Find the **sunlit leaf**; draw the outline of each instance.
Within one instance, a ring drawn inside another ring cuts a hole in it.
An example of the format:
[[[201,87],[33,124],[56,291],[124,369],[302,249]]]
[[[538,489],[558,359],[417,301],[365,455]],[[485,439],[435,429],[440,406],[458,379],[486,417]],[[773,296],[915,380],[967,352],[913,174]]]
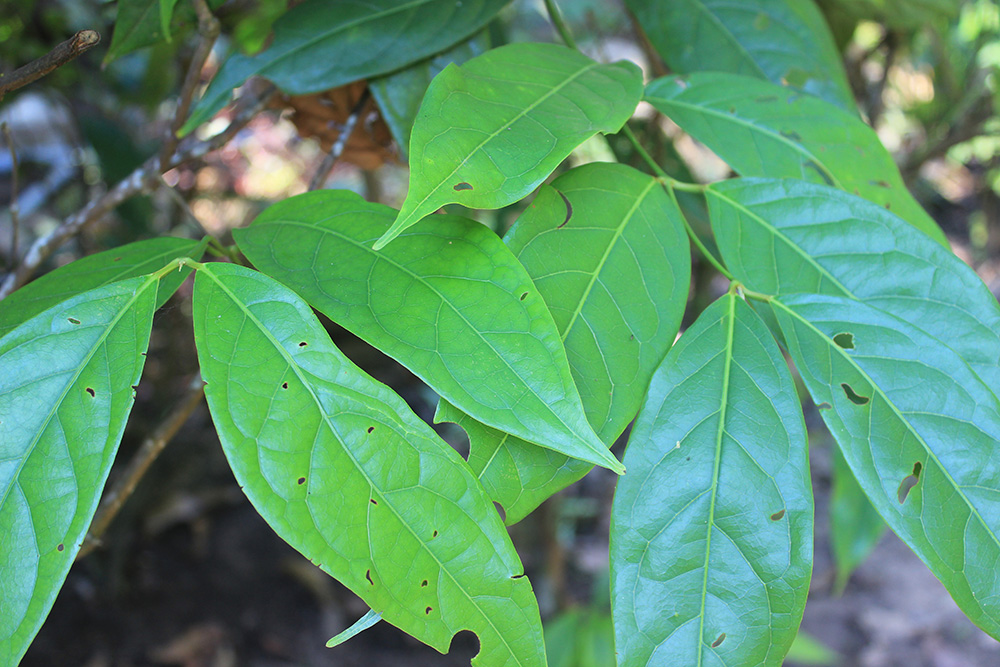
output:
[[[400,397],[359,370],[336,348],[310,308],[301,298],[269,277],[236,265],[215,263],[198,270],[195,283],[194,310],[195,335],[209,406],[223,447],[238,482],[259,513],[282,538],[354,592],[386,620],[441,651],[447,650],[455,633],[468,628],[478,635],[482,648],[473,665],[545,665],[541,622],[532,589],[500,518],[463,459],[410,410]]]
[[[0,338],[0,611],[0,664],[16,666],[47,615],[83,541],[120,442],[144,363],[154,309],[157,280],[140,276],[87,291],[38,314]]]
[[[387,206],[367,203],[350,191],[319,191],[288,199],[265,210],[249,228],[234,233],[240,248],[257,267],[292,287],[316,309],[402,363],[453,404],[486,424],[563,453],[621,471],[621,466],[589,426],[552,317],[523,267],[497,236],[480,224],[455,216],[436,216],[382,252],[371,249],[371,243],[387,230],[396,212]]]
[[[515,43],[490,51],[459,66],[449,66],[436,77],[428,89],[413,128],[410,145],[411,172],[409,190],[396,221],[375,246],[382,247],[407,228],[449,202],[475,208],[500,208],[521,199],[537,187],[579,144],[599,132],[617,132],[634,111],[642,95],[641,70],[629,61],[601,65],[574,50],[554,44]]]
[[[778,665],[794,640],[805,604],[812,563],[813,508],[804,425],[794,385],[782,354],[762,321],[744,301],[731,292],[707,308],[677,342],[655,374],[642,409],[633,428],[625,457],[629,472],[618,481],[612,514],[611,539],[612,596],[618,660],[620,666],[717,664],[732,666]]]

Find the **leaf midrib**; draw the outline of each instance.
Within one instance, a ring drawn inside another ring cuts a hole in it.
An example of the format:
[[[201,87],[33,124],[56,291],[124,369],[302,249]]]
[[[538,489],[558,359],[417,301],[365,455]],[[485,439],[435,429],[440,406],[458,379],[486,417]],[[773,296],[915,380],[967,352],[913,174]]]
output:
[[[321,400],[314,390],[313,385],[305,376],[304,371],[264,325],[236,295],[205,265],[199,271],[214,280],[219,288],[273,345],[309,393],[328,430],[354,464],[356,469],[392,512],[415,540],[451,580],[494,631],[496,635],[508,650],[508,654],[517,661],[518,666],[523,664],[492,620],[491,616],[482,609],[451,572],[438,558],[397,510],[381,488],[377,485],[344,442],[339,437],[339,431],[331,422]],[[356,394],[365,396],[368,401],[372,398],[355,390]],[[450,628],[442,619],[441,623]]]

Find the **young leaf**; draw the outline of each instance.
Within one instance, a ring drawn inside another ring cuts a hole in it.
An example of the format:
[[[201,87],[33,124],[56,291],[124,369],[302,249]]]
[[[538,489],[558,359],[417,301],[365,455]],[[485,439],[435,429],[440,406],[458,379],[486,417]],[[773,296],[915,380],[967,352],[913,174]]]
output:
[[[1000,386],[1000,304],[975,273],[947,249],[931,241],[896,216],[874,204],[835,189],[794,180],[736,179],[711,185],[706,192],[713,229],[726,264],[746,287],[759,292],[778,295],[807,292],[854,297],[911,323],[953,348],[995,392]]]
[[[721,72],[702,72],[683,77],[662,77],[647,85],[645,99],[716,153],[743,176],[789,177],[830,185],[859,195],[891,210],[944,245],[947,241],[936,224],[908,192],[892,158],[882,145],[874,131],[854,115],[812,96],[756,79]]]
[[[885,532],[886,524],[865,495],[846,462],[838,446],[832,445],[832,483],[829,512],[830,518],[830,541],[837,572],[834,590],[838,592],[843,591],[852,573],[870,554]]]
[[[690,251],[677,206],[654,178],[620,164],[595,163],[573,169],[542,188],[504,240],[527,270],[555,320],[567,352],[573,379],[579,390],[587,417],[604,444],[611,446],[637,412],[650,378],[675,338],[687,300],[690,277]],[[495,501],[505,507],[507,525],[516,523],[546,498],[585,475],[591,466],[558,456],[508,434],[478,425],[442,400],[434,419],[459,423],[469,434],[471,445],[469,463]]]
[[[636,16],[653,46],[673,72],[681,74],[699,71],[722,71],[765,79],[813,94],[852,113],[856,113],[856,108],[839,53],[823,15],[811,0],[758,0],[752,3],[735,3],[730,0],[674,0],[670,2],[651,0],[627,0],[626,5]]]
[[[502,208],[528,195],[582,142],[599,132],[617,132],[634,111],[642,95],[642,71],[629,61],[601,65],[574,50],[554,44],[515,43],[490,51],[459,66],[449,66],[436,77],[428,89],[413,128],[410,145],[411,170],[409,189],[397,219],[375,246],[381,248],[407,228],[449,202],[475,208]]]
[[[285,200],[265,210],[249,228],[234,233],[240,248],[257,267],[292,287],[321,312],[403,364],[450,402],[484,423],[568,455],[621,471],[622,467],[588,425],[555,324],[525,270],[498,237],[482,225],[458,216],[440,216],[428,221],[385,251],[372,251],[371,244],[390,224],[396,212],[389,207],[368,203],[348,191],[318,191]]]
[[[386,620],[444,653],[458,631],[469,629],[479,637],[481,650],[473,665],[545,666],[545,654],[538,608],[529,582],[499,516],[461,457],[420,420],[398,396],[360,371],[335,347],[306,302],[272,279],[237,265],[212,263],[196,272],[194,304],[195,336],[210,409],[231,468],[250,501],[279,536],[357,594]]]
[[[266,77],[285,93],[296,95],[325,91],[354,81],[388,73],[442,51],[476,32],[488,23],[509,0],[410,0],[403,2],[396,0],[308,0],[291,9],[273,24],[273,42],[266,50],[253,56],[233,53],[223,64],[180,132],[185,134],[210,118],[226,104],[233,90],[254,75]]]
[[[56,269],[31,282],[0,301],[0,337],[21,323],[41,312],[79,293],[128,278],[149,274],[162,268],[175,258],[187,256],[197,260],[201,258],[207,243],[207,238],[200,242],[187,239],[162,237],[136,242],[91,255]],[[188,268],[166,274],[161,278],[154,309],[161,307],[178,288],[192,270]]]
[[[960,608],[976,624],[994,637],[1000,637],[1000,573],[995,566],[1000,559],[1000,461],[995,450],[1000,438],[1000,401],[949,347],[896,317],[852,299],[820,295],[796,294],[771,301],[789,351],[814,401],[832,406],[820,411],[863,490],[889,525],[944,584]],[[851,345],[843,345],[849,334]]]
[[[150,277],[137,277],[90,290],[37,314],[0,339],[0,611],[0,664],[16,665],[46,617],[78,551],[94,513],[123,432],[143,366],[154,310],[157,281]]]
[[[619,665],[780,665],[795,636],[805,604],[812,563],[813,507],[804,423],[794,385],[785,362],[766,326],[746,303],[731,292],[705,310],[671,350],[655,374],[626,451],[629,473],[619,480],[612,513],[611,542],[612,598]]]
[[[171,42],[171,22],[177,0],[159,0],[160,16],[160,28],[166,40]]]

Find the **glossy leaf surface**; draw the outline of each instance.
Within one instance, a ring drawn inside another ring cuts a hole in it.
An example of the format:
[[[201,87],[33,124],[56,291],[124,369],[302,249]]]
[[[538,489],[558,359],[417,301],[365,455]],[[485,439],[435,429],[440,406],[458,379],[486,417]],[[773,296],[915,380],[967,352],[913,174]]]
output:
[[[628,60],[602,65],[571,49],[553,44],[516,43],[492,50],[459,66],[448,66],[429,86],[412,131],[409,154],[412,168],[408,193],[396,221],[376,246],[382,247],[408,227],[450,202],[474,208],[496,209],[518,201],[537,187],[579,144],[599,132],[617,132],[634,111],[642,95],[642,71]]]
[[[201,258],[208,239],[201,242],[178,238],[163,237],[128,244],[88,256],[54,270],[31,282],[0,301],[0,337],[29,318],[79,293],[121,280],[148,274],[163,268],[173,259],[187,256],[197,260]],[[188,267],[180,271],[168,273],[160,280],[155,307],[161,307],[191,272]]]
[[[626,5],[636,16],[654,47],[673,72],[681,74],[699,71],[724,71],[768,80],[810,93],[853,113],[855,105],[839,53],[823,16],[812,0],[758,0],[752,3],[727,0],[673,0],[669,2],[654,0],[627,0]]]
[[[235,265],[213,263],[197,271],[194,302],[195,335],[209,406],[227,457],[239,483],[259,513],[282,538],[361,597],[381,617],[442,652],[447,650],[454,634],[468,628],[480,638],[481,650],[473,665],[545,665],[541,624],[532,588],[497,513],[461,457],[412,412],[400,397],[359,370],[336,348],[306,302],[271,278]]]
[[[273,24],[274,38],[267,50],[252,56],[234,53],[222,65],[182,130],[188,132],[211,117],[226,104],[232,91],[252,76],[264,76],[285,93],[296,95],[325,91],[354,81],[388,73],[442,51],[471,35],[486,25],[509,0],[337,0],[308,0],[291,9]]]
[[[527,270],[555,320],[566,349],[574,381],[579,390],[588,420],[604,443],[610,447],[637,413],[649,379],[675,338],[686,303],[690,278],[690,251],[677,206],[655,179],[622,164],[594,163],[571,170],[542,188],[504,240]],[[550,495],[581,478],[592,466],[559,456],[503,432],[470,422],[443,401],[434,419],[459,423],[469,433],[471,446],[469,463],[495,501],[505,507],[507,524],[516,523]]]
[[[711,185],[706,192],[713,228],[724,260],[737,278],[755,291],[778,295],[806,292],[855,297],[915,325],[952,347],[995,392],[1000,386],[1000,305],[979,277],[960,259],[881,207],[827,187],[790,180],[738,179]]]
[[[370,244],[386,231],[394,216],[394,208],[369,203],[347,191],[324,191],[293,197],[269,208],[248,228],[234,233],[240,248],[257,267],[292,287],[315,308],[403,364],[449,401],[484,423],[558,451],[621,471],[621,466],[589,426],[552,317],[524,269],[499,238],[484,226],[458,216],[436,216],[384,251],[373,251]]]
[[[854,570],[867,559],[886,530],[886,524],[865,495],[837,446],[831,446],[833,462],[829,512],[830,518],[830,542],[837,571],[834,590],[842,593]]]
[[[996,455],[1000,434],[1000,401],[950,348],[902,320],[857,301],[840,297],[800,294],[771,301],[791,355],[815,402],[832,406],[820,411],[863,490],[890,527],[909,545],[943,583],[964,613],[976,624],[994,637],[1000,636],[1000,525],[1000,458]]]
[[[0,339],[0,611],[0,664],[16,665],[47,615],[83,541],[120,442],[145,359],[156,297],[156,280],[140,276],[85,292],[31,318]]]
[[[701,72],[682,77],[664,77],[651,82],[646,88],[646,100],[715,152],[741,175],[795,178],[836,187],[861,196],[887,208],[943,244],[946,240],[939,228],[908,192],[892,158],[880,142],[875,132],[855,115],[809,95],[761,80],[720,72]]]
[[[657,371],[632,431],[625,457],[629,472],[619,480],[613,507],[611,534],[612,598],[619,665],[780,665],[796,634],[806,599],[812,564],[813,504],[809,477],[805,430],[795,389],[785,361],[765,325],[745,302],[730,292],[706,309],[673,347]]]

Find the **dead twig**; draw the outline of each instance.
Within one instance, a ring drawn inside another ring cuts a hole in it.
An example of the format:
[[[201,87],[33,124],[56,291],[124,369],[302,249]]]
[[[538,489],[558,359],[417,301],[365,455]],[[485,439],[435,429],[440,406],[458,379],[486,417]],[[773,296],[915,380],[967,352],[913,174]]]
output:
[[[309,191],[317,190],[324,184],[337,161],[340,157],[350,137],[357,125],[361,113],[370,96],[370,90],[366,88],[352,109],[331,149],[315,173],[309,184]]]
[[[120,478],[119,477],[102,499],[76,559],[81,559],[101,544],[101,539],[109,526],[150,466],[180,429],[200,403],[204,395],[204,383],[199,373],[192,380],[186,392],[166,417],[143,442],[138,451],[134,454]]]
[[[198,159],[228,143],[266,104],[275,91],[274,86],[270,85],[256,95],[241,98],[237,105],[237,110],[228,128],[207,140],[199,141],[193,137],[181,143],[177,150],[165,161],[158,155],[149,159],[113,188],[64,221],[59,227],[49,234],[35,241],[18,267],[7,275],[0,287],[0,299],[4,298],[30,278],[39,267],[61,244],[101,218],[130,197],[156,187],[162,173],[189,161]]]
[[[19,163],[16,149],[13,142],[13,138],[7,123],[3,122],[0,126],[4,139],[8,146],[11,157],[11,199],[9,207],[12,232],[10,256],[12,263],[16,265],[18,254],[19,237],[18,176]]]
[[[19,68],[8,74],[0,74],[0,101],[6,93],[20,88],[37,80],[82,54],[99,43],[101,35],[95,30],[81,30],[72,37],[58,45],[47,54]]]

